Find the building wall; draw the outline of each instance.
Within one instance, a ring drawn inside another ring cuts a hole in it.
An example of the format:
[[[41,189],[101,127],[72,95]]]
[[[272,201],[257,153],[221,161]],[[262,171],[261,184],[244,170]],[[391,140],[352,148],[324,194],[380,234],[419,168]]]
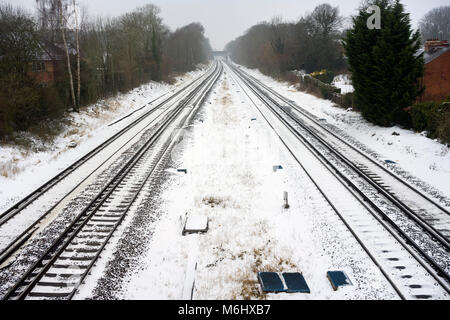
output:
[[[436,59],[425,65],[425,72],[423,82],[426,88],[423,96],[421,100],[424,101],[441,101],[450,95],[450,51],[447,51]]]
[[[29,75],[39,83],[42,84],[52,85],[55,81],[55,62],[51,61],[46,61],[44,62],[45,66],[45,71],[38,71],[40,72],[33,71],[33,68],[30,69]]]

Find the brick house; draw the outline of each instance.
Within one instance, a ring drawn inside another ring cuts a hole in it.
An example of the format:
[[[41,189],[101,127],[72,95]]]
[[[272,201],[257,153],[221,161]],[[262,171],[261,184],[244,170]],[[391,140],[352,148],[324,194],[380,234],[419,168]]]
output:
[[[54,84],[61,76],[61,71],[64,65],[65,57],[65,52],[64,50],[49,42],[42,42],[40,46],[41,51],[34,61],[30,63],[30,67],[29,76],[34,79],[40,84],[45,87]]]
[[[450,47],[448,41],[428,40],[425,44],[424,54],[425,64],[425,70],[422,83],[425,87],[425,91],[420,100],[423,101],[441,101],[450,95]]]

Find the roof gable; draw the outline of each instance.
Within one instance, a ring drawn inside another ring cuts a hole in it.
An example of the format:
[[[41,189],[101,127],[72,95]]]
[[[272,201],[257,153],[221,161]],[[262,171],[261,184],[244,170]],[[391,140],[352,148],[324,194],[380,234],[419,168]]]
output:
[[[445,53],[450,50],[450,47],[446,46],[448,47],[440,47],[431,49],[429,52],[425,52],[424,54],[425,64],[427,64],[433,61],[437,58]]]

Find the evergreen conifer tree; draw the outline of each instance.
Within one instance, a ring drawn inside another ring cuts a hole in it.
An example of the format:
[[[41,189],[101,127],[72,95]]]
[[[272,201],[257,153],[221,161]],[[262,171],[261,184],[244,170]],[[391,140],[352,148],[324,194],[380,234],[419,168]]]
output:
[[[407,113],[403,110],[410,106],[422,92],[419,79],[423,76],[424,68],[423,54],[418,54],[420,47],[420,36],[419,31],[412,31],[409,14],[404,12],[404,7],[399,0],[371,0],[367,5],[360,8],[359,15],[353,18],[353,27],[348,30],[344,39],[344,46],[350,69],[355,90],[356,103],[362,111],[362,115],[368,120],[378,125],[387,126],[397,123],[407,125]],[[368,29],[367,22],[372,14],[366,10],[371,5],[377,5],[381,11],[381,29]]]

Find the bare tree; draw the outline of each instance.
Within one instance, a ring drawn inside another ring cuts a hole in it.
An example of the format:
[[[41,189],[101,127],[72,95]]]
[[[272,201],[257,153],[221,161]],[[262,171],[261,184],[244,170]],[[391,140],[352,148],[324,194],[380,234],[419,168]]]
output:
[[[66,56],[68,74],[70,86],[70,92],[72,100],[73,109],[78,112],[78,106],[75,94],[73,77],[70,56],[70,50],[66,35],[66,31],[69,17],[69,0],[36,0],[39,17],[40,25],[44,33],[50,33],[52,42],[56,42],[56,30],[58,30],[62,39]]]
[[[343,20],[339,13],[339,7],[333,7],[330,5],[325,3],[320,5],[316,7],[310,16],[311,23],[313,24],[317,32],[323,36],[324,38],[328,38],[335,35],[337,30],[342,26]]]
[[[272,20],[270,24],[271,36],[271,44],[273,49],[275,53],[279,54],[283,54],[284,52],[285,44],[287,36],[285,25],[281,16],[277,16],[272,19]]]
[[[58,1],[56,0],[36,0],[37,9],[40,32],[45,34],[48,39],[52,42],[56,42],[59,26],[59,22]]]
[[[74,15],[75,23],[76,46],[77,54],[77,98],[79,104],[81,101],[81,80],[80,59],[80,55],[79,34],[79,24],[78,17],[76,0],[73,0],[72,4],[73,4]]]
[[[450,6],[443,6],[431,10],[423,17],[419,23],[419,25],[423,41],[426,41],[428,39],[433,39],[437,38],[441,40],[450,40]]]
[[[251,27],[245,34],[227,45],[226,50],[230,52],[233,59],[237,62],[253,68],[257,68],[266,73],[273,75],[278,75],[286,70],[302,69],[308,72],[324,69],[336,70],[345,67],[343,56],[343,49],[340,41],[343,19],[339,13],[338,7],[333,7],[328,4],[321,4],[315,8],[313,12],[303,17],[296,23],[287,22],[276,16],[270,23],[264,22]]]
[[[95,103],[99,98],[120,92],[125,92],[151,80],[159,81],[163,80],[170,81],[173,70],[182,72],[194,69],[198,63],[206,63],[211,56],[211,49],[209,41],[204,34],[204,28],[196,22],[181,28],[173,33],[163,24],[159,8],[149,5],[136,9],[129,13],[110,19],[93,19],[87,18],[78,0],[36,0],[37,19],[24,13],[14,11],[11,6],[3,6],[0,1],[0,136],[17,129],[25,130],[38,121],[59,115],[71,105],[76,112],[82,103]],[[33,73],[42,71],[42,64],[35,60],[42,54],[42,49],[49,54],[61,51],[62,61],[53,61],[54,81],[49,81],[47,86],[40,86],[41,77]],[[64,80],[64,88],[59,85],[59,80]],[[48,50],[55,46],[61,50]]]
[[[211,49],[209,41],[204,35],[204,27],[198,23],[193,23],[178,29],[170,36],[168,47],[168,54],[174,62],[175,68],[178,71],[189,71],[194,69],[197,64],[206,62],[210,58]]]
[[[67,20],[64,14],[67,10],[67,5],[63,5],[63,0],[58,0],[59,20],[59,26],[61,33],[65,49],[67,61],[67,65],[69,77],[71,95],[72,97],[73,107],[74,111],[78,112],[77,103],[75,95],[73,79],[71,64],[70,57],[70,53],[69,48],[66,37],[66,33],[65,29],[66,29]]]

